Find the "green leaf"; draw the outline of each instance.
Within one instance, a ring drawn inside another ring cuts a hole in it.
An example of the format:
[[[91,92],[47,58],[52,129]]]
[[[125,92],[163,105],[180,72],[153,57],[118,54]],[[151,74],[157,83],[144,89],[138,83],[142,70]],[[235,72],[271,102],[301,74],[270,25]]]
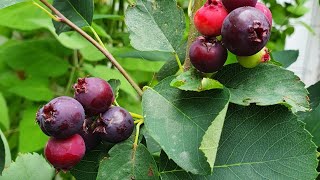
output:
[[[134,97],[136,97],[137,94],[133,88],[122,75],[118,70],[114,69],[107,68],[107,67],[102,65],[98,65],[94,67],[92,65],[86,64],[84,66],[84,70],[91,74],[93,76],[101,78],[106,80],[115,79],[119,79],[121,82],[120,89],[124,91]]]
[[[149,61],[144,59],[140,59],[126,58],[125,59],[117,58],[118,62],[127,70],[132,71],[154,72],[158,72],[164,64],[164,62],[162,61]]]
[[[222,89],[223,87],[223,85],[219,82],[213,79],[207,78],[202,76],[202,74],[198,72],[198,71],[194,69],[189,69],[191,70],[182,73],[174,79],[172,81],[170,84],[172,86],[178,88],[182,90],[189,91],[194,91],[199,92],[214,89]]]
[[[57,41],[47,40],[29,40],[31,41],[15,42],[11,42],[6,45],[0,47],[0,60],[5,60],[8,65],[15,70],[24,71],[27,75],[47,77],[57,77],[66,73],[69,65],[68,62],[61,57],[62,56],[70,54],[70,51],[59,45]]]
[[[25,30],[32,30],[39,29],[47,25],[51,25],[51,19],[47,14],[37,7],[31,3],[29,2],[23,2],[0,10],[0,25],[5,27],[9,27],[14,29]],[[37,23],[40,22],[42,23]]]
[[[236,179],[316,179],[318,174],[316,170],[318,164],[316,147],[311,140],[311,136],[304,128],[304,124],[293,114],[284,107],[279,105],[264,107],[254,106],[254,105],[247,107],[235,105],[230,105],[228,111],[224,124],[224,126],[219,145],[217,157],[212,175],[206,176],[196,176],[189,174],[167,159],[167,165],[165,167],[160,165],[160,171],[161,179],[213,179],[225,180]],[[164,156],[163,160],[166,160]]]
[[[8,167],[10,165],[11,161],[11,155],[9,146],[5,136],[4,135],[1,129],[0,130],[0,176],[2,173],[3,169]]]
[[[2,2],[0,2],[0,9],[2,9],[12,5],[26,1],[29,1],[27,0],[2,0]]]
[[[48,101],[52,99],[54,95],[53,91],[49,89],[49,83],[47,79],[37,78],[27,78],[29,79],[18,81],[14,86],[9,88],[8,91],[17,95],[33,101]]]
[[[32,154],[29,153],[25,154],[21,154],[17,157],[15,162],[11,163],[11,164],[8,168],[4,170],[2,176],[0,176],[0,179],[3,180],[22,179],[21,180],[33,179],[46,180],[51,180],[54,176],[54,168],[50,166],[42,156],[38,154],[34,153]]]
[[[310,94],[309,96],[310,100],[310,105],[312,109],[316,108],[320,103],[320,81],[315,84],[307,88],[307,89]]]
[[[151,51],[139,51],[132,48],[115,48],[111,51],[114,56],[120,58],[132,58],[143,59],[151,61],[167,61],[171,56],[172,58],[172,54],[167,52]]]
[[[133,179],[158,179],[158,172],[156,163],[150,153],[147,149],[143,144],[139,144],[134,151],[131,141],[126,141],[115,145],[109,152],[110,157],[101,161],[98,173],[97,180]]]
[[[219,148],[212,179],[246,179],[250,176],[250,179],[293,179],[315,179],[318,174],[316,170],[317,166],[316,147],[311,140],[311,136],[304,128],[304,124],[296,119],[298,118],[294,115],[283,106],[273,106],[265,107],[253,106],[247,107],[232,105],[229,108],[223,131],[221,137]]]
[[[0,115],[0,127],[4,127],[5,130],[8,130],[10,126],[10,121],[8,112],[8,108],[6,102],[6,101],[1,92],[0,93],[0,110],[1,108]]]
[[[227,103],[224,108],[218,115],[209,127],[202,139],[200,148],[199,149],[204,153],[207,158],[207,162],[211,165],[210,166],[212,170],[215,162],[218,149],[218,147],[222,131],[226,115],[228,108],[229,103]]]
[[[157,1],[138,0],[134,6],[128,8],[126,12],[125,21],[130,33],[131,45],[136,49],[142,51],[154,51],[175,52],[179,47],[182,41],[183,36],[185,29],[185,17],[183,11],[177,4],[175,0]]]
[[[304,87],[305,85],[300,80],[293,72],[289,71],[278,66],[267,64],[261,64],[255,68],[249,69],[243,67],[238,64],[233,64],[225,66],[221,71],[216,74],[215,78],[230,90],[231,94],[231,102],[237,104],[247,106],[253,103],[262,106],[272,105],[279,104],[283,104],[290,107],[293,112],[301,111],[305,111],[309,109],[309,103],[307,97],[308,92]]]
[[[303,119],[303,120],[306,124],[306,129],[313,135],[313,139],[317,146],[320,146],[320,105],[313,110],[313,111],[306,113],[304,118]]]
[[[38,108],[36,107],[29,107],[23,112],[23,116],[21,122],[20,120],[19,129],[19,152],[25,153],[26,152],[31,152],[38,151],[42,149],[43,149],[49,138],[49,137],[45,135],[35,121],[36,111],[37,113]],[[32,137],[32,141],[30,141],[30,137]]]
[[[81,27],[90,26],[92,22],[93,16],[94,6],[94,2],[91,0],[81,0],[83,1],[75,0],[54,0],[53,2],[53,6],[58,10],[67,18],[79,27]],[[60,22],[53,21],[54,26],[56,29],[56,33],[59,34],[63,32],[70,31],[71,29],[69,26],[64,23]]]
[[[72,175],[78,180],[95,180],[97,176],[98,172],[99,166],[100,161],[107,155],[107,150],[111,148],[106,146],[108,145],[102,144],[99,145],[99,146],[93,149],[86,153],[82,160],[74,167],[70,170]]]
[[[271,54],[273,59],[282,64],[282,66],[286,68],[296,61],[299,55],[299,51],[297,50],[285,50],[283,51],[273,51]]]
[[[199,150],[203,136],[209,127],[219,114],[225,107],[229,100],[229,92],[225,89],[206,91],[199,93],[198,92],[182,91],[169,85],[174,77],[169,77],[160,82],[154,89],[149,88],[144,92],[142,102],[143,110],[143,114],[145,118],[145,126],[150,136],[158,142],[161,147],[168,155],[172,159],[182,168],[195,174],[207,174],[211,172],[211,169],[203,152]]]

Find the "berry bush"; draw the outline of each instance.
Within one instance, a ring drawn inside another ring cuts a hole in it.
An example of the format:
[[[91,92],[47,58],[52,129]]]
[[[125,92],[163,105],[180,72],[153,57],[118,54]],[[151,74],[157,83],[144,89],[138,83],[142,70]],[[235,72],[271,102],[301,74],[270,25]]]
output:
[[[318,175],[318,147],[320,143],[319,125],[320,109],[320,82],[307,88],[293,72],[285,69],[298,58],[298,50],[283,50],[285,39],[294,32],[293,24],[307,12],[303,1],[281,4],[274,1],[238,0],[201,0],[197,1],[161,0],[131,0],[93,1],[55,0],[51,1],[3,0],[0,5],[0,91],[0,179],[87,179],[227,179],[316,179]]]

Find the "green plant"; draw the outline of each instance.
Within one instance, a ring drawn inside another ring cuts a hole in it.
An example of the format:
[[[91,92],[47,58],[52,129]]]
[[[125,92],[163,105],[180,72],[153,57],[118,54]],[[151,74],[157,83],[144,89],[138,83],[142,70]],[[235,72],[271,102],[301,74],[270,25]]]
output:
[[[55,176],[54,170],[42,157],[44,146],[48,139],[34,123],[35,114],[40,106],[57,96],[67,95],[72,96],[71,87],[78,77],[93,76],[108,80],[116,98],[114,105],[120,105],[130,111],[136,125],[134,134],[126,141],[116,144],[102,143],[86,153],[82,161],[70,170],[70,174],[60,173],[56,175],[67,179],[73,176],[77,179],[189,179],[249,179],[267,178],[292,179],[315,179],[317,175],[317,148],[320,136],[316,127],[319,108],[319,83],[306,90],[303,83],[291,72],[277,65],[282,64],[286,66],[295,61],[298,55],[298,51],[275,51],[283,50],[285,39],[293,30],[292,19],[297,17],[298,11],[293,11],[290,7],[303,9],[304,0],[281,5],[274,1],[268,3],[275,18],[275,24],[268,47],[272,50],[273,64],[262,64],[250,70],[237,65],[235,56],[229,54],[227,64],[216,73],[203,75],[192,68],[188,53],[190,45],[198,35],[192,21],[194,13],[203,5],[204,1],[180,1],[170,0],[157,1],[137,0],[136,2],[119,0],[109,1],[65,1],[53,0],[54,8],[46,0],[27,2],[20,0],[5,0],[0,3],[0,32],[5,41],[0,47],[0,137],[0,165],[1,179],[51,179]],[[310,134],[304,127],[302,120],[306,122],[306,127],[314,136],[313,142]],[[284,14],[286,20],[282,25],[278,22]],[[301,10],[299,17],[306,12]],[[186,19],[187,12],[191,17]]]

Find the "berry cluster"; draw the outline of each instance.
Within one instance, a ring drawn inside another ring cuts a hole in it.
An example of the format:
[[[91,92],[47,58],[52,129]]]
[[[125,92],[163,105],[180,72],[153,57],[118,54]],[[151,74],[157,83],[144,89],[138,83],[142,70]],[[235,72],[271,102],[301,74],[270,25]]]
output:
[[[263,62],[270,60],[269,51],[265,46],[270,37],[272,24],[272,15],[269,9],[263,4],[254,0],[209,0],[194,14],[194,23],[197,30],[203,35],[197,38],[190,47],[189,56],[191,62],[195,68],[204,73],[211,73],[217,71],[223,66],[227,59],[228,54],[228,50],[237,56],[238,63],[247,68],[252,68]],[[218,38],[221,34],[222,41],[218,41]]]
[[[50,163],[58,170],[68,170],[80,162],[86,152],[97,146],[102,140],[112,143],[117,143],[126,140],[132,134],[134,127],[134,121],[130,113],[123,108],[111,105],[114,101],[114,94],[109,83],[99,78],[89,77],[91,78],[79,78],[77,82],[73,87],[75,91],[74,98],[63,96],[55,98],[39,109],[36,115],[36,121],[42,130],[46,135],[51,136],[44,150],[45,156]]]

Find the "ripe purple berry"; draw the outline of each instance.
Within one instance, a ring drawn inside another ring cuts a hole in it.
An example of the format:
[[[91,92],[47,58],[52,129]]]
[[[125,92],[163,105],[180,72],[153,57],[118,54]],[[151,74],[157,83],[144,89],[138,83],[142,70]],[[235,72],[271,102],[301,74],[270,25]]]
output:
[[[271,26],[268,20],[264,14],[259,10],[253,7],[242,7],[236,9],[230,13],[225,19],[222,28],[222,40],[226,48],[231,52],[236,55],[241,56],[249,56],[255,54],[261,50],[265,46],[268,41],[270,37],[271,31],[270,32]]]
[[[52,136],[58,138],[66,138],[75,134],[81,129],[85,118],[85,113],[83,108],[81,104],[73,98],[65,96],[61,96],[56,98],[52,100],[37,111],[36,120],[43,132],[47,135]]]
[[[80,135],[76,134],[66,139],[57,139],[53,137],[51,137],[48,141],[44,150],[45,156],[48,161],[58,170],[68,170],[75,166],[76,164],[80,162],[83,157],[85,153],[85,145],[84,141]]]
[[[103,140],[108,141],[106,142],[117,143],[123,141],[129,138],[131,135],[133,131],[134,127],[134,121],[130,113],[123,108],[119,107],[111,107],[108,111],[101,115],[101,116],[98,120],[99,125],[96,127],[95,132],[98,132]]]
[[[190,59],[190,60],[194,67],[200,71],[206,73],[211,73],[216,71],[220,69],[224,64],[228,56],[227,49],[222,46],[221,42],[218,41],[214,38],[206,38],[201,36],[197,38],[195,42],[194,41],[190,47],[189,55]]]
[[[78,134],[82,137],[85,143],[87,151],[88,150],[90,150],[96,147],[101,142],[101,138],[98,133],[93,133],[93,132],[95,128],[95,124],[94,119],[90,118],[92,119],[88,118],[90,119],[85,119],[83,126],[83,127],[79,132]]]
[[[90,78],[79,78],[77,82],[73,87],[75,91],[75,99],[79,101],[83,106],[86,112],[86,115],[93,116],[93,115],[97,115],[104,112],[110,107],[114,100],[114,97],[112,89],[108,82],[104,80],[99,78],[92,77]]]
[[[248,6],[255,7],[255,6],[257,2],[257,0],[222,0],[222,2],[226,9],[230,12],[235,9],[241,7]]]
[[[257,2],[256,6],[254,7],[256,8],[264,13],[267,18],[268,19],[271,26],[272,26],[272,14],[269,8],[265,5],[263,3]]]

